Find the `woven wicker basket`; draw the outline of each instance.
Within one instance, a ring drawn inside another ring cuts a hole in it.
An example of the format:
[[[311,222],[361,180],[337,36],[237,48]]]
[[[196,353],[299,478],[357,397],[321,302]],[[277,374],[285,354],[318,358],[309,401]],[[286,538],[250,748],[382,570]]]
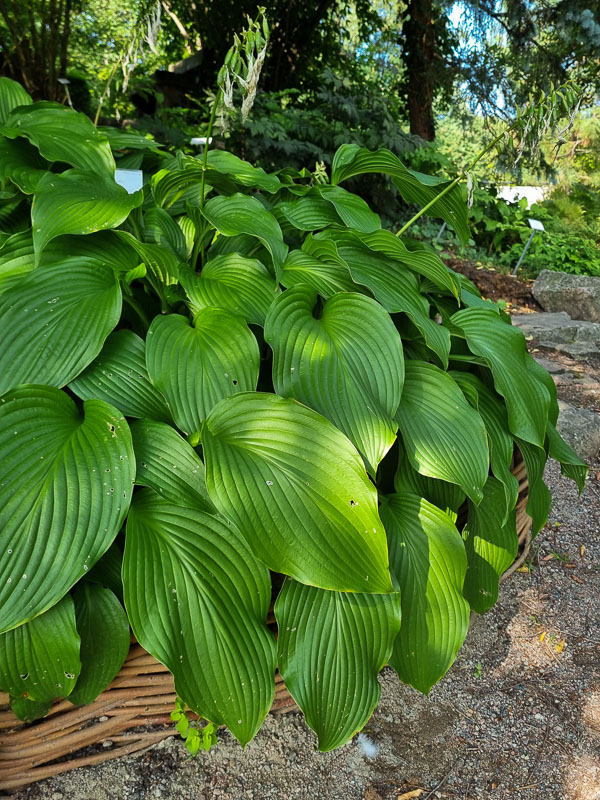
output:
[[[77,708],[67,700],[56,701],[44,719],[28,724],[20,722],[10,710],[8,695],[0,693],[0,789],[14,789],[86,765],[90,765],[141,750],[175,733],[169,715],[174,707],[176,698],[172,677],[166,668],[134,642],[121,671],[94,703]],[[519,498],[517,506],[517,530],[520,545],[517,559],[502,577],[506,578],[522,564],[529,552],[531,521],[525,512],[528,492],[527,474],[523,462],[518,453],[512,471],[519,481]],[[277,673],[275,697],[271,712],[280,713],[292,710],[296,707],[281,678]]]

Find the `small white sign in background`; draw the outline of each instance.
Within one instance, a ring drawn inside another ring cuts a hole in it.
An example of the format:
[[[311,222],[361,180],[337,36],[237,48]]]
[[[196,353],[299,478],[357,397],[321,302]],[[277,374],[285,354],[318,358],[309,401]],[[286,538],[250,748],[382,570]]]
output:
[[[123,187],[130,195],[143,188],[143,173],[141,170],[127,169],[115,169],[115,179],[116,183]]]

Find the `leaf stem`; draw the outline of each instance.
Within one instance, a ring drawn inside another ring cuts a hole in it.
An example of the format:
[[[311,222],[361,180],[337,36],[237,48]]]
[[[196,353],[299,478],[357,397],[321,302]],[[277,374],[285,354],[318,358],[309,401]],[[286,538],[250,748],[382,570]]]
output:
[[[110,73],[101,96],[99,102],[96,112],[94,120],[94,126],[98,125],[101,109],[102,107],[117,69],[121,62],[123,57],[123,52],[121,51],[118,59],[115,63]]]
[[[416,221],[432,207],[436,203],[464,179],[480,160],[485,155],[519,122],[521,122],[522,118],[515,120],[489,143],[459,175],[449,184],[442,191],[415,214],[395,235],[399,237]]]
[[[204,205],[204,193],[207,165],[207,157],[215,119],[218,106],[221,99],[222,91],[220,87],[217,90],[211,111],[204,150],[202,164],[202,170],[200,192],[200,211],[201,213]],[[200,250],[202,264],[204,260],[204,231],[197,238],[194,244],[194,248],[192,254],[192,267],[195,268],[195,261],[198,256],[198,250]]]

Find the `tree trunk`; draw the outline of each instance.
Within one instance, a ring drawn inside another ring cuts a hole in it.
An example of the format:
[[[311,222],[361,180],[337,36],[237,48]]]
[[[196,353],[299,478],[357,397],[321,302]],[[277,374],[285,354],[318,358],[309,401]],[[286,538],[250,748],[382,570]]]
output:
[[[407,102],[411,134],[417,135],[427,141],[433,141],[435,137],[435,128],[433,112],[433,103],[435,83],[435,39],[432,0],[409,0],[407,11],[408,18],[403,25],[403,33],[405,45],[405,63],[407,70]]]

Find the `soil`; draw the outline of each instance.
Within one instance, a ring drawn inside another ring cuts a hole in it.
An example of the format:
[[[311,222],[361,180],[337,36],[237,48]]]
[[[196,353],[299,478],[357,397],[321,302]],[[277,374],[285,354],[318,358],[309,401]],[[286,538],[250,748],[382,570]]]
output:
[[[445,263],[452,269],[466,276],[477,286],[484,298],[494,301],[503,300],[507,302],[508,307],[520,313],[531,311],[540,311],[541,309],[530,291],[534,281],[518,277],[513,277],[498,271],[493,267],[478,264],[455,255],[447,254],[444,258]]]
[[[502,585],[498,604],[484,616],[474,615],[467,640],[450,672],[426,697],[406,686],[387,668],[381,675],[382,698],[364,733],[334,753],[322,754],[315,750],[316,739],[298,712],[269,718],[257,736],[243,751],[227,732],[219,732],[217,747],[190,760],[179,738],[169,739],[143,753],[72,772],[32,786],[14,795],[15,800],[228,800],[315,800],[402,800],[442,798],[461,800],[600,800],[600,463],[595,462],[581,499],[573,483],[561,477],[557,464],[548,465],[546,479],[554,498],[548,524],[540,534],[524,567]],[[489,298],[501,297],[507,280],[513,292],[503,296],[523,309],[528,284],[473,266],[468,274]],[[589,392],[573,380],[560,387],[563,366],[599,381],[595,365],[561,364],[561,357],[543,354],[560,371],[555,377],[564,400],[596,408]]]

